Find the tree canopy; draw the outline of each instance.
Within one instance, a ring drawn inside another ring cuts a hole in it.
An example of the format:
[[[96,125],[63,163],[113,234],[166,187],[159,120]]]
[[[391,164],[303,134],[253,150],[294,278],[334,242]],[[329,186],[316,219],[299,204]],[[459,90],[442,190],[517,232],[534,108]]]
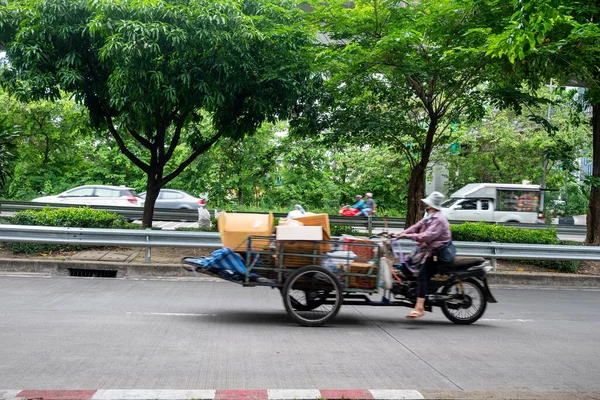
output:
[[[595,0],[513,0],[511,6],[505,8],[502,31],[489,37],[487,54],[495,57],[508,59],[512,64],[510,72],[513,77],[526,80],[533,90],[555,78],[562,84],[568,83],[586,87],[586,98],[592,109],[593,149],[593,173],[588,179],[592,186],[587,220],[588,228],[586,243],[600,246],[600,8],[600,4]]]
[[[239,139],[254,132],[261,123],[287,117],[308,85],[311,75],[309,46],[314,37],[302,23],[302,12],[289,3],[269,0],[44,0],[16,0],[0,6],[0,42],[5,46],[9,62],[3,68],[3,82],[10,92],[22,100],[59,99],[62,90],[69,93],[88,110],[93,126],[108,131],[120,149],[147,177],[147,192],[143,220],[145,226],[151,225],[154,205],[159,189],[174,178],[221,137]],[[177,165],[173,165],[173,155],[177,147],[185,143],[190,151]]]
[[[313,16],[326,36],[320,56],[326,71],[328,92],[320,99],[317,121],[309,127],[326,132],[337,139],[341,137],[350,138],[357,143],[386,144],[402,152],[413,168],[408,183],[407,225],[416,222],[422,215],[421,199],[424,195],[426,172],[433,150],[449,143],[452,135],[451,125],[456,122],[475,120],[482,116],[486,93],[482,85],[492,78],[494,72],[489,58],[484,57],[487,35],[479,29],[494,24],[493,14],[482,2],[466,0],[454,1],[427,0],[418,2],[363,0],[350,3],[341,0],[324,3],[313,1]]]

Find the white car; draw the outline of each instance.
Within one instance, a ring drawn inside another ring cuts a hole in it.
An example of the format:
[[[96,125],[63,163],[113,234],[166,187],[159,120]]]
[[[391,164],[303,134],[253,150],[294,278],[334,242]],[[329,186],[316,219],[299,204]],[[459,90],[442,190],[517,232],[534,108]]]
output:
[[[50,204],[57,203],[97,206],[143,206],[143,199],[139,198],[134,189],[122,186],[86,185],[71,189],[54,196],[47,196],[34,199],[31,202],[46,203]]]
[[[161,189],[158,197],[155,203],[155,207],[158,208],[185,209],[197,209],[200,205],[205,206],[205,200],[193,196],[183,191],[171,189]],[[139,195],[145,202],[146,196],[146,192],[144,192]]]

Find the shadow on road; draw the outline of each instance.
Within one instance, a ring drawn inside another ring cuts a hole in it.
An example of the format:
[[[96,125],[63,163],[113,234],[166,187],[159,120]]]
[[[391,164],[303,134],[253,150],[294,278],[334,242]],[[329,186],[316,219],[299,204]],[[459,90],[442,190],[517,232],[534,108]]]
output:
[[[350,315],[346,314],[336,316],[332,321],[319,328],[324,329],[333,329],[337,327],[370,328],[374,326],[384,329],[398,329],[417,330],[435,327],[437,329],[443,328],[448,329],[483,329],[498,328],[497,326],[481,323],[477,323],[467,326],[454,324],[449,321],[436,319],[431,319],[409,320],[404,318],[404,314],[387,318],[371,318],[358,314]],[[283,310],[279,311],[252,311],[220,310],[217,317],[208,321],[203,318],[198,318],[204,323],[215,323],[220,324],[224,323],[233,325],[270,326],[294,326],[304,328],[299,324]]]

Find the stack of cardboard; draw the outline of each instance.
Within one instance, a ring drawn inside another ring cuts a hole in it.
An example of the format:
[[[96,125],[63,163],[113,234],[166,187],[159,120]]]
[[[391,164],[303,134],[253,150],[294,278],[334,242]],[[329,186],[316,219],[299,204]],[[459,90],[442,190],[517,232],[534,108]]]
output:
[[[370,262],[365,262],[353,261],[349,266],[347,270],[347,274],[361,274],[376,275],[372,277],[364,276],[354,276],[350,275],[348,281],[348,288],[375,289],[377,286],[377,267],[374,263]]]
[[[297,255],[283,255],[282,264],[287,268],[296,268],[308,265],[321,265],[321,257],[315,257],[315,255],[323,255],[331,250],[331,244],[321,242],[324,240],[330,240],[330,228],[328,214],[316,214],[308,213],[302,216],[294,218],[294,221],[302,223],[302,226],[278,226],[277,231],[278,249],[280,253],[294,253]],[[320,227],[320,229],[315,229],[315,227]]]

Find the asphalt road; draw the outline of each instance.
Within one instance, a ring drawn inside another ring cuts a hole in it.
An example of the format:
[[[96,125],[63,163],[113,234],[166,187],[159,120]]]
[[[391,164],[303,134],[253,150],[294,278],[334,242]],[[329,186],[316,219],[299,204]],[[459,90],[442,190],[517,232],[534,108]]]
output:
[[[459,326],[448,322],[438,310],[421,320],[412,321],[402,318],[409,309],[344,306],[333,324],[319,329],[298,326],[285,312],[278,291],[267,288],[244,288],[230,283],[192,280],[151,280],[44,277],[0,276],[0,389],[28,388],[47,389],[229,389],[367,388],[459,392],[465,391],[600,392],[598,373],[600,366],[600,290],[554,290],[492,289],[500,303],[490,305],[482,320],[472,326]]]

